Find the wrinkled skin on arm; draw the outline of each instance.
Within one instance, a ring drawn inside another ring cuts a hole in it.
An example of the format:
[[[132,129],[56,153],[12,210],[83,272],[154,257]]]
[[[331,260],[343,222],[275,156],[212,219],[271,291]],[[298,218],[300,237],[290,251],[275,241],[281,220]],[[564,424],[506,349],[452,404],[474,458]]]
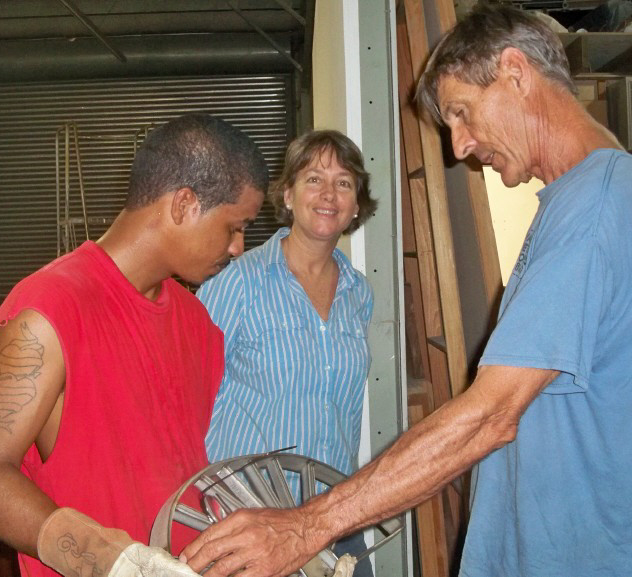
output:
[[[205,574],[209,577],[226,577],[240,570],[239,577],[283,577],[294,571],[333,541],[413,507],[436,494],[447,483],[470,468],[487,454],[514,439],[520,418],[530,403],[559,374],[552,370],[495,366],[481,367],[473,384],[462,394],[447,403],[401,436],[394,445],[347,480],[298,508],[287,510],[262,509],[237,511],[218,524],[212,526],[185,548],[182,555],[194,570],[200,571],[214,561],[213,567]]]

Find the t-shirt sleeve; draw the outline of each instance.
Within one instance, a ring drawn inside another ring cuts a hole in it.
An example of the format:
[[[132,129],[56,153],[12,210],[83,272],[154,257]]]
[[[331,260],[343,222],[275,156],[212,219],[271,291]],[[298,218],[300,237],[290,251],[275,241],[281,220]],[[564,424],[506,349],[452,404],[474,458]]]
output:
[[[562,374],[544,391],[548,393],[561,393],[580,392],[588,388],[600,319],[611,294],[612,275],[604,254],[594,236],[589,236],[551,249],[532,259],[505,308],[489,340],[479,365],[498,365],[559,370]]]

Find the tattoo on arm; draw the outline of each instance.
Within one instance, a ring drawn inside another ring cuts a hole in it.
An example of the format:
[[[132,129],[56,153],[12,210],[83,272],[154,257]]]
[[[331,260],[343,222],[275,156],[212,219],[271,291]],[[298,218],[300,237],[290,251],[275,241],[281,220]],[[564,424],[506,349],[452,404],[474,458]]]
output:
[[[20,325],[21,336],[15,338],[0,351],[0,428],[12,433],[15,415],[21,411],[23,407],[34,399],[36,394],[34,379],[38,377],[43,364],[44,347],[39,342],[37,337],[31,332],[26,323]]]
[[[67,569],[78,577],[101,577],[105,572],[97,565],[97,556],[93,553],[86,551],[81,551],[75,538],[71,533],[67,533],[58,539],[57,544],[59,551],[63,554]]]

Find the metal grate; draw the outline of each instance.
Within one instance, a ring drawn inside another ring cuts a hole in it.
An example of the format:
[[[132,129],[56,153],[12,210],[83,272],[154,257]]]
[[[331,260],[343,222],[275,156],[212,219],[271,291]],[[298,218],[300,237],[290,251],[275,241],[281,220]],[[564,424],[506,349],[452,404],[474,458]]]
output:
[[[122,207],[125,198],[128,174],[134,152],[133,135],[148,126],[162,123],[183,113],[203,111],[214,114],[240,128],[256,141],[266,158],[272,179],[280,173],[287,144],[293,135],[291,75],[287,74],[276,75],[125,79],[0,85],[0,303],[16,282],[55,258],[57,249],[56,154],[55,143],[57,130],[65,123],[74,122],[79,129],[82,169],[91,239],[98,238]],[[278,229],[272,208],[266,202],[254,226],[248,228],[247,249],[261,244]],[[70,168],[71,212],[80,217],[81,211],[77,173]],[[76,241],[81,242],[86,237],[79,228]]]

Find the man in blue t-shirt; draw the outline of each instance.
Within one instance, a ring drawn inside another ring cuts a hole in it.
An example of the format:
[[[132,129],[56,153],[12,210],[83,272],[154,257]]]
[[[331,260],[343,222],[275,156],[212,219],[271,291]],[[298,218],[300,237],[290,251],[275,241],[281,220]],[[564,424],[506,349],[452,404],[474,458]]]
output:
[[[452,479],[475,465],[472,487],[472,512],[461,565],[461,577],[628,577],[632,561],[632,492],[628,487],[632,471],[632,378],[629,368],[632,357],[632,156],[623,150],[613,135],[596,122],[576,99],[563,47],[548,25],[526,12],[504,6],[478,8],[446,35],[432,55],[420,83],[419,96],[437,121],[450,127],[454,154],[461,160],[472,154],[499,173],[507,187],[537,177],[548,185],[539,193],[540,205],[504,295],[498,322],[481,359],[477,376],[469,388],[408,431],[390,449],[345,482],[295,511],[242,512],[219,524],[183,551],[194,570],[223,555],[221,572],[246,567],[260,577],[287,574],[330,541],[413,506],[432,496]]]

